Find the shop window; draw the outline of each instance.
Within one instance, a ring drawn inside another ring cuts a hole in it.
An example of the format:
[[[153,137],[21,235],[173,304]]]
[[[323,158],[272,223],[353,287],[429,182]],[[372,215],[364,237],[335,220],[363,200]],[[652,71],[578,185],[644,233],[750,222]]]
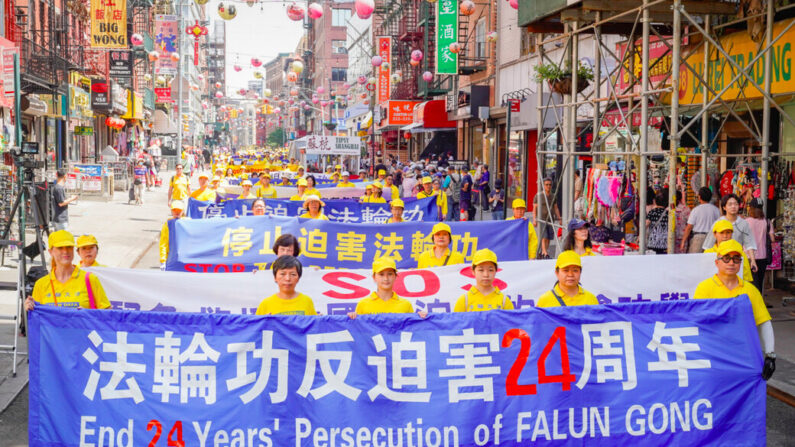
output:
[[[332,26],[339,27],[343,27],[347,26],[347,21],[351,19],[352,13],[350,9],[343,9],[334,8],[332,11]]]
[[[535,34],[528,31],[527,28],[522,27],[521,30],[520,53],[523,56],[535,53],[536,49],[536,39]]]
[[[338,81],[343,82],[347,81],[347,69],[343,68],[332,68],[332,81]]]

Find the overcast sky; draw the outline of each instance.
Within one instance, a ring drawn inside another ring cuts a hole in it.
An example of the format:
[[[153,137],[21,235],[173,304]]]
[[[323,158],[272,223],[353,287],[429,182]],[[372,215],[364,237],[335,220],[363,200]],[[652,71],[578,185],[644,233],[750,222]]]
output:
[[[251,57],[258,57],[264,64],[282,52],[293,52],[303,32],[302,22],[291,21],[287,16],[285,11],[287,3],[268,2],[258,3],[251,7],[242,1],[233,3],[237,10],[237,17],[226,22],[227,37],[226,62],[227,93],[231,94],[241,88],[248,88],[248,80],[255,80],[253,73],[255,69],[250,64]],[[212,0],[207,5],[207,16],[211,21],[222,20],[217,13],[218,0]],[[240,72],[235,72],[233,68],[236,62],[244,69]],[[264,69],[258,68],[264,75]]]

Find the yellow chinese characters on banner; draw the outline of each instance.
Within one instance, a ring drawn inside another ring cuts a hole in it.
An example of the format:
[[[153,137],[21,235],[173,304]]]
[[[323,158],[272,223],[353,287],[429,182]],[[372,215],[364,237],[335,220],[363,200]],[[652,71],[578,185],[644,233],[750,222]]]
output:
[[[127,19],[126,0],[91,0],[91,47],[96,48],[105,48],[116,49],[128,47],[127,36]]]

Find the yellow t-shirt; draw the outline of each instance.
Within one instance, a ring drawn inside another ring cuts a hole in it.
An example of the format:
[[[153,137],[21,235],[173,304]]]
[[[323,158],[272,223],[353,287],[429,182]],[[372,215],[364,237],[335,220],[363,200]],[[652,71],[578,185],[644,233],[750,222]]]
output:
[[[297,297],[292,299],[287,300],[280,298],[277,293],[265,299],[257,306],[256,315],[317,315],[312,299],[306,295],[299,293]]]
[[[86,267],[104,267],[105,267],[105,265],[99,264],[95,259],[93,263],[90,265]],[[79,266],[80,267],[85,267],[83,264],[82,259]]]
[[[361,203],[370,203],[371,195],[363,195],[359,199]]]
[[[744,253],[742,254],[743,260],[742,262],[743,266],[741,279],[748,281],[753,281],[752,271],[750,265],[750,263],[746,255]],[[711,248],[704,250],[704,253],[717,253],[717,245]]]
[[[175,176],[172,177],[169,185],[172,189],[172,200],[184,200],[188,198],[188,193],[189,181],[184,174],[179,177]]]
[[[447,214],[448,208],[447,199],[447,195],[443,193],[439,194],[437,190],[433,192],[437,195],[437,205],[440,209],[441,213],[440,220],[445,220],[443,219]]]
[[[403,220],[397,221],[392,217],[390,217],[387,221],[387,223],[401,223],[405,221]]]
[[[577,295],[573,297],[566,295],[562,290],[558,284],[555,283],[554,290],[567,306],[592,305],[598,305],[599,303],[596,297],[591,293],[585,290],[580,286]],[[547,291],[536,300],[536,307],[552,307],[561,306],[551,291]]]
[[[376,292],[372,292],[369,296],[361,300],[356,306],[355,313],[364,315],[365,314],[396,313],[413,313],[413,308],[411,304],[407,299],[400,298],[394,291],[392,297],[388,300],[384,300],[379,297]]]
[[[355,184],[349,181],[347,182],[341,182],[336,184],[336,187],[355,187]]]
[[[417,194],[417,198],[420,199],[432,197],[435,193],[432,191],[429,193],[424,192],[426,191],[421,191]]]
[[[537,255],[538,245],[538,239],[534,227],[531,222],[528,225],[528,247],[529,259],[535,259]],[[515,217],[511,216],[505,220],[515,220]],[[524,218],[522,219],[529,220]]]
[[[436,257],[433,249],[427,250],[421,254],[418,260],[418,268],[423,268],[436,267],[446,265],[465,264],[465,259],[462,253],[452,251],[448,248],[440,259]],[[445,261],[449,254],[449,259],[445,265]]]
[[[203,190],[199,189],[191,193],[191,198],[202,201],[215,201],[216,197],[216,192],[208,187]]]
[[[717,299],[734,298],[742,295],[746,295],[751,303],[756,326],[772,319],[760,293],[752,283],[751,281],[746,281],[738,277],[739,282],[738,286],[730,291],[720,280],[715,274],[714,276],[703,281],[696,288],[693,299]]]
[[[370,196],[369,200],[366,200],[366,203],[387,203],[385,198],[383,197],[376,197]]]
[[[255,188],[255,193],[256,197],[264,198],[277,199],[277,192],[275,188],[269,184],[267,188],[260,183],[259,182]]]
[[[168,222],[174,218],[170,217],[163,225],[161,228],[159,245],[160,261],[161,264],[166,262],[169,252],[169,237]]]
[[[305,191],[305,195],[315,195],[322,198],[322,196],[319,190],[315,188],[307,188]]]
[[[61,307],[78,308],[91,308],[85,278],[86,272],[75,266],[73,273],[66,282],[62,283],[55,278],[53,273],[36,281],[32,294],[32,299],[41,304],[53,304]],[[95,275],[89,273],[89,281],[94,296],[96,308],[101,309],[110,309],[111,305],[99,280]],[[53,298],[53,289],[56,294]]]
[[[297,172],[299,165],[293,164],[289,164],[288,163],[287,168],[290,172]]]
[[[469,290],[458,299],[454,307],[454,312],[464,312],[485,311],[498,309],[509,310],[513,310],[514,306],[510,300],[502,294],[498,287],[494,287],[493,291],[485,297],[476,287],[472,286]]]
[[[596,255],[590,247],[586,247],[585,250],[585,251],[581,256],[581,257],[588,256],[596,256]]]
[[[390,200],[393,200],[400,197],[399,191],[398,187],[393,184],[388,186],[384,184],[384,189],[390,188],[389,189],[391,190],[391,195]]]
[[[304,195],[298,194],[291,196],[290,199],[292,201],[303,201],[304,199]]]
[[[314,218],[310,216],[309,212],[305,212],[305,213],[299,216],[299,217],[319,220],[324,220],[328,221],[329,219],[325,214],[321,212],[318,217]]]

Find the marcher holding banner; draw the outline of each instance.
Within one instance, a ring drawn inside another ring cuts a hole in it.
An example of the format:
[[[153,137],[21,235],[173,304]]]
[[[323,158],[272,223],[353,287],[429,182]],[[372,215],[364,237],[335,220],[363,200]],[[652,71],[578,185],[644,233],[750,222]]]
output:
[[[362,203],[369,203],[371,198],[373,189],[373,185],[368,183],[365,187],[365,191],[363,196],[360,197],[359,202]]]
[[[256,186],[254,190],[255,196],[263,198],[276,199],[277,195],[276,189],[270,184],[271,177],[268,172],[264,172],[259,176],[259,181]]]
[[[98,253],[98,242],[95,236],[91,235],[82,235],[77,238],[77,252],[81,259],[79,266],[82,267],[102,267],[104,266],[95,261]]]
[[[241,182],[241,186],[243,190],[241,194],[236,198],[239,199],[248,199],[255,198],[255,195],[251,192],[252,186],[253,186],[251,181],[247,179]]]
[[[264,198],[256,198],[252,204],[252,214],[255,216],[264,216],[266,211],[266,204]]]
[[[370,314],[393,313],[414,313],[413,307],[409,301],[400,297],[394,292],[393,287],[397,278],[397,267],[394,259],[387,257],[377,258],[373,263],[373,279],[376,284],[377,289],[367,297],[359,301],[354,312],[348,313],[348,316],[353,319],[358,315]]]
[[[298,193],[290,197],[290,201],[303,201],[307,190],[308,181],[304,178],[299,178],[296,183]],[[282,178],[285,179],[285,177]]]
[[[714,263],[718,270],[715,275],[701,282],[697,287],[693,296],[694,299],[722,299],[742,297],[747,297],[751,304],[755,322],[759,333],[760,342],[765,359],[764,368],[762,374],[764,380],[768,380],[775,370],[774,334],[771,322],[771,318],[761,294],[755,287],[750,279],[742,279],[737,275],[745,258],[743,246],[735,240],[729,239],[720,243],[716,251],[717,257]],[[715,223],[726,222],[731,226],[730,222],[721,219]]]
[[[48,275],[37,280],[32,291],[32,296],[28,296],[25,301],[25,309],[29,311],[35,308],[36,303],[53,305],[62,307],[96,309],[110,309],[111,305],[99,280],[95,275],[84,271],[78,266],[73,265],[75,243],[74,236],[66,230],[51,232],[48,238],[48,249],[51,259],[51,270]]]
[[[311,298],[295,290],[296,287],[302,275],[302,266],[299,260],[292,256],[285,255],[278,258],[273,264],[272,269],[274,280],[279,288],[279,292],[263,300],[257,308],[256,315],[317,315],[314,305]]]
[[[316,188],[317,182],[316,178],[312,175],[307,175],[305,178],[307,184],[307,188],[304,193],[304,195],[313,195],[322,198],[320,191]]]
[[[471,268],[475,279],[475,284],[464,294],[458,299],[455,305],[454,312],[467,312],[484,311],[500,309],[505,310],[514,310],[513,303],[501,292],[499,288],[494,286],[498,266],[496,254],[488,249],[480,249],[474,255]]]
[[[394,198],[390,204],[392,216],[387,220],[387,223],[397,223],[404,222],[403,217],[403,213],[405,206],[403,200],[399,198]]]
[[[383,186],[379,181],[375,181],[377,182],[372,183],[372,193],[369,198],[368,203],[387,203],[385,199],[382,194],[382,190]]]
[[[303,218],[324,220],[328,221],[330,219],[323,213],[322,208],[325,204],[318,196],[312,195],[306,195],[305,198],[303,207],[307,211],[299,217]]]
[[[538,239],[534,227],[525,215],[526,211],[526,202],[522,199],[513,199],[512,206],[513,216],[506,219],[509,220],[522,219],[528,221],[528,247],[529,259],[536,259],[538,248]]]
[[[465,263],[465,258],[461,253],[451,250],[449,246],[451,241],[451,227],[445,223],[437,223],[432,228],[431,237],[434,244],[433,248],[422,253],[418,260],[418,268],[424,268],[449,265],[461,264]]]
[[[596,297],[590,292],[582,288],[580,284],[580,280],[582,269],[581,257],[575,251],[564,251],[558,256],[555,266],[555,273],[557,280],[552,288],[539,297],[536,303],[536,307],[544,307],[592,305],[598,305],[599,303]]]
[[[357,186],[353,183],[349,181],[350,175],[351,174],[347,171],[346,171],[342,173],[342,181],[336,184],[337,187],[353,187]]]
[[[177,200],[171,202],[171,215],[163,225],[161,228],[159,243],[159,257],[161,266],[161,270],[165,270],[165,266],[169,253],[170,238],[168,225],[170,220],[178,219],[182,217],[185,209],[185,203],[182,201],[175,201]]]
[[[208,187],[208,175],[205,173],[203,173],[198,176],[199,188],[191,193],[189,197],[202,201],[211,201],[211,202],[216,200],[216,191],[213,189]]]

